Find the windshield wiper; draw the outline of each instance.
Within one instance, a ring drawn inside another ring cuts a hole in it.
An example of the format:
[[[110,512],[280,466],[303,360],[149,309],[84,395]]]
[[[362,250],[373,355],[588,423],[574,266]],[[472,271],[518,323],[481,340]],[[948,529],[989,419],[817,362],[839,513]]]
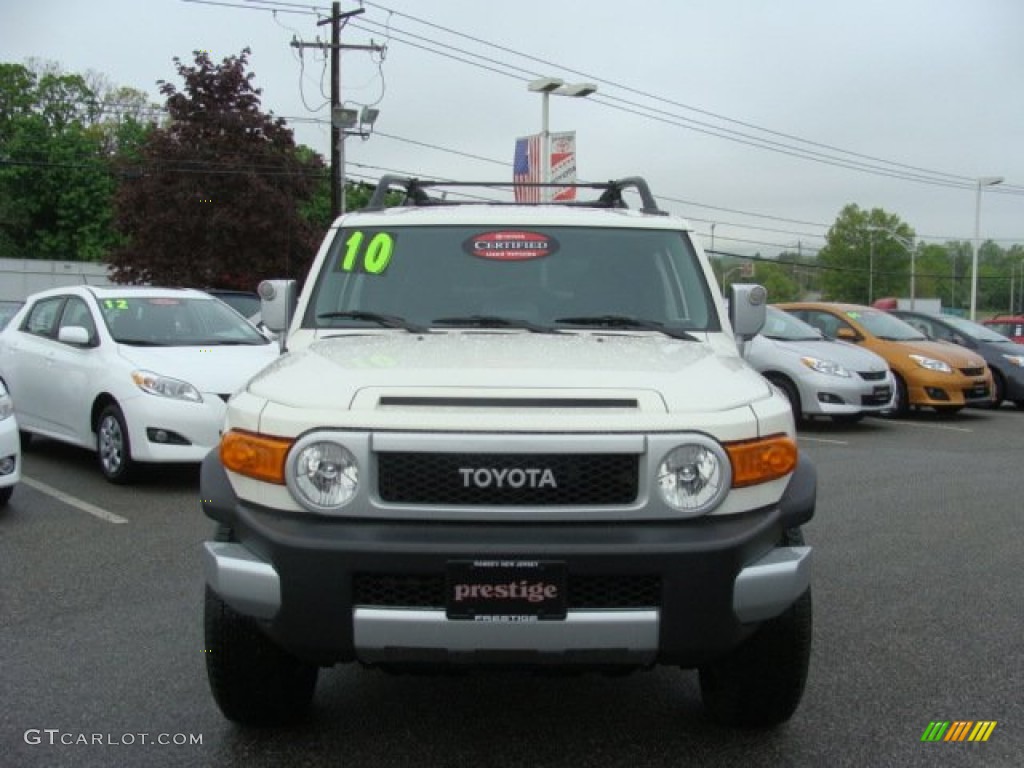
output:
[[[671,327],[659,322],[622,315],[598,315],[596,316],[580,316],[557,318],[555,322],[573,325],[605,327],[609,328],[650,330],[662,333],[670,337],[690,341],[699,341],[696,337],[681,329]]]
[[[536,323],[523,319],[517,319],[488,315],[471,315],[467,316],[438,318],[432,321],[432,325],[469,326],[474,327],[493,327],[523,329],[535,333],[560,333],[562,332],[549,326]]]
[[[316,319],[343,318],[373,322],[385,327],[403,329],[412,333],[430,333],[429,328],[411,322],[397,316],[365,311],[339,311],[318,314]]]
[[[119,344],[133,346],[154,347],[173,346],[171,343],[144,339],[126,338],[115,338],[114,341]]]

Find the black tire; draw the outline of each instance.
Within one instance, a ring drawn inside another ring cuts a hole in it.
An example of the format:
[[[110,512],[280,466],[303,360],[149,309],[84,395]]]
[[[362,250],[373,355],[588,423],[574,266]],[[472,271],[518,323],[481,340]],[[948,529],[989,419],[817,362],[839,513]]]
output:
[[[126,484],[132,481],[136,466],[131,457],[131,447],[129,434],[122,410],[113,402],[102,410],[96,424],[97,446],[97,456],[100,469],[106,479],[115,484]]]
[[[19,438],[21,451],[24,452],[28,450],[32,442],[33,437],[33,433],[23,430],[19,430]]]
[[[789,609],[779,616],[764,622],[750,638],[724,658],[700,668],[699,675],[703,702],[712,718],[723,725],[745,727],[770,727],[786,721],[793,715],[802,697],[807,677],[812,639],[812,591],[808,589]],[[799,545],[803,543],[800,531],[787,532],[785,543]]]
[[[900,375],[894,372],[894,396],[892,404],[892,408],[888,411],[889,415],[901,417],[905,416],[909,413],[910,407],[906,383]]]
[[[804,422],[804,418],[801,401],[797,388],[790,380],[782,376],[773,375],[768,377],[770,381],[778,387],[783,393],[789,402],[793,413],[794,420],[798,425]]]
[[[242,725],[260,727],[282,725],[298,720],[306,714],[312,701],[318,676],[318,667],[302,662],[275,644],[260,630],[255,621],[236,612],[207,586],[204,611],[207,673],[214,700],[226,718]]]
[[[0,508],[5,507],[9,501],[12,495],[14,488],[13,486],[9,486],[0,488]]]

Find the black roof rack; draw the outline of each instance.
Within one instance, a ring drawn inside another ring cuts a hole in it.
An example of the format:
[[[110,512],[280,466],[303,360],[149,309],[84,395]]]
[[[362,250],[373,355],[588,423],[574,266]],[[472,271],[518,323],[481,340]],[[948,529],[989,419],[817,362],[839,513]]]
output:
[[[396,175],[384,175],[380,180],[368,204],[363,211],[378,211],[387,208],[386,198],[390,192],[401,191],[405,197],[400,205],[422,207],[440,205],[534,205],[599,208],[628,208],[622,196],[623,191],[633,188],[639,195],[642,203],[641,212],[656,215],[668,215],[659,208],[647,183],[642,177],[630,177],[604,182],[578,183],[467,182],[426,180]],[[601,190],[600,196],[595,200],[534,203],[491,201],[456,201],[430,196],[426,189],[436,187],[517,188],[567,188]]]

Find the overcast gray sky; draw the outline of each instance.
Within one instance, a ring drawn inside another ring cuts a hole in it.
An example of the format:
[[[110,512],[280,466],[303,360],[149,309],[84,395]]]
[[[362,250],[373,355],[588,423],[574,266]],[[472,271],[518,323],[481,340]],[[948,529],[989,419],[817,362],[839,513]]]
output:
[[[782,249],[816,249],[843,206],[880,207],[898,215],[928,241],[973,238],[976,177],[1003,176],[1006,182],[983,192],[981,234],[1005,247],[1024,240],[1024,2],[1013,0],[645,0],[631,3],[596,0],[375,0],[343,30],[344,44],[387,43],[385,58],[351,50],[342,57],[342,98],[351,103],[376,103],[381,113],[373,139],[346,141],[350,173],[375,179],[383,169],[458,179],[510,179],[514,138],[540,130],[541,97],[526,90],[527,82],[541,75],[598,83],[598,93],[587,99],[550,98],[551,130],[577,130],[579,176],[590,181],[643,174],[665,207],[692,220],[708,246],[714,221],[716,249],[772,255]],[[330,3],[154,0],[4,0],[0,7],[0,60],[20,62],[31,56],[55,60],[74,73],[92,69],[158,98],[157,79],[177,81],[172,59],[205,48],[217,59],[247,47],[266,110],[305,121],[293,123],[298,140],[328,154],[329,130],[306,119],[328,119],[329,73],[320,54],[307,50],[301,62],[290,40],[329,36],[312,9],[327,13]],[[358,8],[358,0],[346,0],[341,10]]]

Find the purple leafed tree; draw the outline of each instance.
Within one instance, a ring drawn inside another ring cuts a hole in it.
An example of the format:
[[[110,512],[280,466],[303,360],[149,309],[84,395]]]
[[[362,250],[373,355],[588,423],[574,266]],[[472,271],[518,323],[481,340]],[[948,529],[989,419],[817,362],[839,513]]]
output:
[[[307,204],[325,171],[321,157],[306,152],[300,157],[293,135],[283,119],[260,111],[260,90],[253,85],[254,75],[246,72],[250,51],[247,47],[237,56],[228,56],[215,65],[205,51],[194,52],[193,66],[173,59],[184,87],[180,91],[171,82],[159,81],[160,91],[166,98],[168,121],[151,132],[134,163],[122,165],[116,204],[117,223],[126,243],[111,258],[114,278],[119,282],[254,290],[260,280],[269,277],[300,277],[305,274],[322,234],[298,212]]]

